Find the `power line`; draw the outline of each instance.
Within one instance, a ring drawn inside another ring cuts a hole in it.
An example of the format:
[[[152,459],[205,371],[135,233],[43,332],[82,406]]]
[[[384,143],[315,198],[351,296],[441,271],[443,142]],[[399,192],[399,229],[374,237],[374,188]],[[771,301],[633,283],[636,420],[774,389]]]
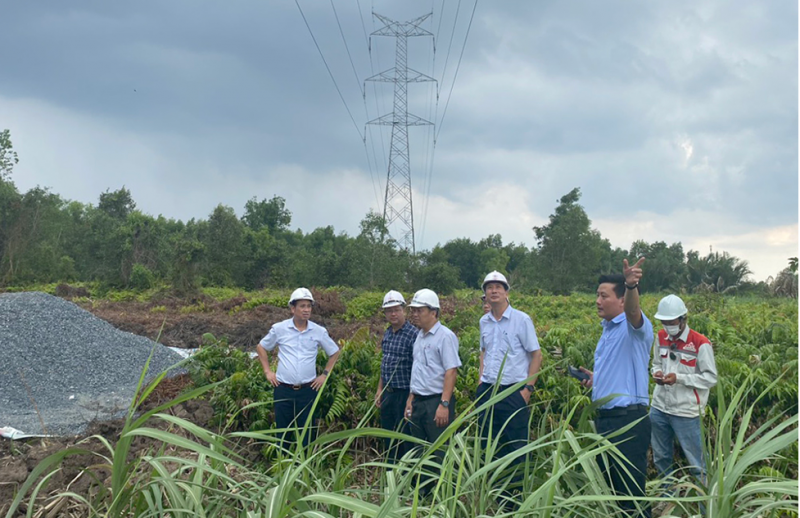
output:
[[[339,30],[339,31],[347,53],[360,93],[365,94],[361,89],[361,84],[348,46],[346,40],[336,9],[335,10],[334,0],[330,0],[331,5]]]
[[[339,96],[347,111],[360,138],[363,140],[364,138],[349,108],[330,68],[325,58],[301,7],[298,0],[294,0],[314,43],[332,80]]]
[[[461,0],[459,0],[457,7],[453,25],[448,46],[448,50],[445,59],[442,75],[441,83],[444,84],[445,77],[453,42],[457,23],[460,13],[461,4]]]
[[[471,27],[473,22],[478,2],[478,0],[475,0],[469,23],[467,29],[456,69],[449,93],[444,108],[442,118],[439,123],[439,127],[434,142],[436,142],[441,131],[441,126],[446,115],[452,93],[458,74],[463,57]]]

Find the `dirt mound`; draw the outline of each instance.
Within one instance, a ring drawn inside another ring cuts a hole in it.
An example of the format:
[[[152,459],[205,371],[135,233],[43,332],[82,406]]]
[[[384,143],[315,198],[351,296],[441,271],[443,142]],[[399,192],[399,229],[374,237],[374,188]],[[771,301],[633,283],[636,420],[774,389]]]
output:
[[[172,300],[168,306],[163,299],[150,303],[133,302],[87,302],[80,306],[122,330],[150,338],[168,346],[183,348],[196,348],[202,346],[204,333],[210,333],[218,339],[226,339],[229,345],[244,350],[254,350],[255,345],[265,336],[273,324],[291,317],[288,308],[263,305],[250,309],[235,310],[247,301],[243,297],[201,306],[191,305],[181,305]],[[348,339],[365,323],[345,322],[338,318],[319,314],[316,307],[311,320],[327,328],[333,340]],[[369,321],[370,333],[381,335],[386,326],[382,317],[375,317]],[[336,301],[332,299],[329,303],[334,308]]]

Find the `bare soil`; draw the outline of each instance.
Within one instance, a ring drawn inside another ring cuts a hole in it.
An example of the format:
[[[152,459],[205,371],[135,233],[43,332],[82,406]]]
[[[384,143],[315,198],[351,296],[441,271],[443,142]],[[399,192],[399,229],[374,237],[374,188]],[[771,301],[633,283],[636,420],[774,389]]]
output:
[[[252,350],[274,323],[290,318],[291,314],[287,308],[264,305],[245,310],[237,310],[246,300],[242,297],[221,302],[203,301],[203,311],[186,311],[190,306],[180,299],[166,299],[147,302],[121,302],[97,301],[79,304],[85,309],[122,330],[150,338],[168,346],[183,348],[196,348],[202,346],[204,333],[209,333],[220,339],[226,339],[229,345],[244,350]],[[346,322],[340,317],[320,315],[316,313],[311,317],[313,321],[326,327],[331,337],[336,341],[349,338],[360,328],[364,326],[363,322]],[[378,317],[369,322],[370,333],[382,333],[385,327],[384,321]]]

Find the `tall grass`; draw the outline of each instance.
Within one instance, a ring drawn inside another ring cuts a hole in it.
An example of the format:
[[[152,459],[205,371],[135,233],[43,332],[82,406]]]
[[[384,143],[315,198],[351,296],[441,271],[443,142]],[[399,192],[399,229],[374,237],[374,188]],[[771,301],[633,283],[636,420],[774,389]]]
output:
[[[101,436],[87,439],[103,442],[103,455],[81,447],[64,450],[44,459],[21,488],[6,516],[12,518],[25,501],[28,516],[45,516],[57,504],[75,515],[113,517],[134,516],[283,518],[288,517],[480,517],[484,516],[579,517],[607,517],[617,515],[616,499],[602,477],[597,460],[600,455],[619,455],[613,444],[591,430],[588,410],[584,410],[578,430],[570,426],[576,406],[559,419],[545,418],[531,423],[534,439],[515,454],[524,457],[522,488],[516,496],[509,496],[507,470],[512,458],[493,458],[499,444],[493,440],[483,448],[477,432],[477,413],[519,387],[512,387],[479,406],[462,409],[454,422],[433,445],[394,432],[368,427],[366,417],[352,429],[321,435],[304,448],[299,440],[290,451],[280,450],[279,430],[215,433],[164,412],[170,403],[138,416],[133,405],[116,445]],[[722,384],[717,388],[720,405],[707,455],[709,476],[707,488],[687,477],[648,482],[648,495],[641,503],[658,501],[663,483],[677,484],[679,496],[672,499],[674,516],[697,514],[702,502],[708,516],[729,518],[796,516],[798,505],[797,482],[774,470],[764,470],[797,441],[797,414],[776,418],[755,429],[748,425],[756,404],[741,408],[751,384],[734,389]],[[67,491],[44,497],[49,475],[70,456],[91,454],[98,462],[87,463],[83,473],[98,480],[92,490],[79,494]],[[395,465],[387,464],[358,445],[386,438],[411,441],[418,446]],[[259,443],[271,463],[260,466],[249,463],[230,445],[243,440]],[[426,472],[437,475],[430,495],[421,497],[417,476]],[[138,437],[148,438],[154,445],[145,455],[131,456],[131,442]],[[173,404],[198,396],[210,386],[181,395]],[[442,457],[433,455],[441,447]]]

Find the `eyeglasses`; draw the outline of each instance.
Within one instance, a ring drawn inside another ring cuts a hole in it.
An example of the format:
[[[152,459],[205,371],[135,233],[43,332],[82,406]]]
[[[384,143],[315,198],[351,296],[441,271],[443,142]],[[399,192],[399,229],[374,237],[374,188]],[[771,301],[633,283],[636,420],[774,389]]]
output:
[[[670,359],[674,361],[676,360],[676,356],[674,352],[677,348],[678,343],[671,343],[670,346],[670,351],[671,351],[669,355]]]

